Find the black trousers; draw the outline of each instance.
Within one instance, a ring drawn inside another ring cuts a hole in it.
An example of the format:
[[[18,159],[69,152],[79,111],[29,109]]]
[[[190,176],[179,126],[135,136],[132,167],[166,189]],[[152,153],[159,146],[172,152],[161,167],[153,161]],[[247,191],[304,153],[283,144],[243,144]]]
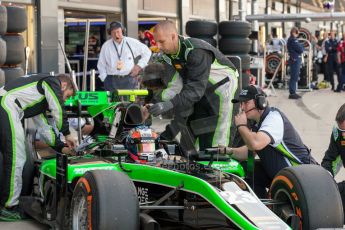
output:
[[[266,199],[268,198],[268,194],[267,192],[272,182],[273,178],[269,177],[260,161],[256,160],[254,164],[254,170],[253,177],[251,177],[245,178],[245,180],[250,186],[258,197],[261,199]],[[247,162],[242,162],[241,164],[244,168],[246,171],[247,167]]]

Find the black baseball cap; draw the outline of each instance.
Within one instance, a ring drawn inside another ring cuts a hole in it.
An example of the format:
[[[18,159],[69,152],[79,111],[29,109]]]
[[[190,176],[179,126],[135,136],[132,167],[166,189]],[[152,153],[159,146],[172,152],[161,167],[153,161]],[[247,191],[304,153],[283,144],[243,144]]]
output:
[[[257,95],[265,95],[263,91],[259,88],[253,85],[249,85],[249,86],[244,87],[241,91],[238,98],[232,99],[231,103],[235,103],[248,101],[252,99],[255,99]]]

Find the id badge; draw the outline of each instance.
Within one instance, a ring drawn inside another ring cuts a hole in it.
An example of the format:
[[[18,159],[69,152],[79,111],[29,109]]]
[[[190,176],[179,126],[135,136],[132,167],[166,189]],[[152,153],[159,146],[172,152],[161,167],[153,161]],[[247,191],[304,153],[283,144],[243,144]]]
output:
[[[121,70],[124,66],[124,62],[122,60],[118,60],[116,65],[117,69],[117,70]]]

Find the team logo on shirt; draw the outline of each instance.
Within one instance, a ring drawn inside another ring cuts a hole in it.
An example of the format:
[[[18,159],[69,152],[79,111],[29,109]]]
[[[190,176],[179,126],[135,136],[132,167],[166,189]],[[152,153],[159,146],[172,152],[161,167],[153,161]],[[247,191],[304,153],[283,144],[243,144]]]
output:
[[[181,64],[176,64],[174,65],[177,70],[181,70],[182,68]]]

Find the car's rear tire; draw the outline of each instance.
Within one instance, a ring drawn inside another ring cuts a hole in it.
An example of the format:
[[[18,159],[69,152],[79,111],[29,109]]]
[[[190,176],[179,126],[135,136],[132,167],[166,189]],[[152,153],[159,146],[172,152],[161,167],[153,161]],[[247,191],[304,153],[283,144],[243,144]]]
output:
[[[289,167],[282,170],[278,173],[271,184],[270,193],[270,197],[275,200],[286,202],[286,205],[273,205],[273,210],[278,216],[282,217],[283,213],[283,207],[299,217],[299,229],[335,228],[342,228],[344,221],[342,202],[340,194],[336,183],[330,174],[326,170],[319,166],[315,165],[301,165],[299,166]]]
[[[139,229],[139,205],[135,186],[132,181],[129,180],[128,176],[120,172],[108,170],[96,170],[86,172],[84,176],[79,179],[74,190],[71,205],[71,215],[72,229],[79,230],[88,228],[89,229],[99,230],[122,229]]]

